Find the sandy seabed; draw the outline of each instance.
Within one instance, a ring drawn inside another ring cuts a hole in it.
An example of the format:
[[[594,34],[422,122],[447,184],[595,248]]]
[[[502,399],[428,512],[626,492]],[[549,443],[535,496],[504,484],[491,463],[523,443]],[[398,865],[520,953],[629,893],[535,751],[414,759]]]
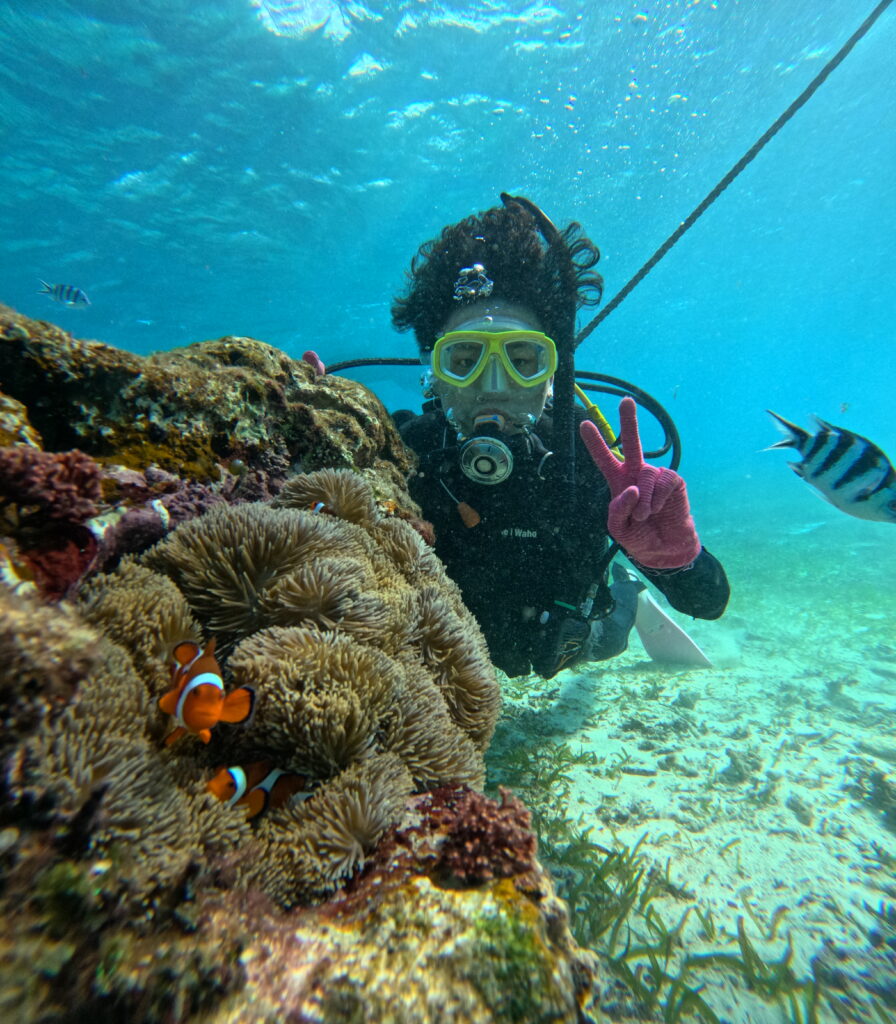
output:
[[[776,514],[758,529],[754,520],[704,537],[705,545],[723,560],[732,583],[732,599],[723,619],[708,623],[671,613],[712,660],[713,668],[680,670],[650,662],[635,632],[624,656],[549,680],[509,681],[502,731],[519,731],[520,743],[559,742],[595,754],[598,763],[574,768],[566,813],[594,826],[593,838],[611,847],[613,838],[631,847],[644,835],[641,854],[689,893],[705,919],[710,912],[716,934],[710,942],[699,916],[691,912],[681,936],[687,953],[738,952],[738,917],[751,944],[766,961],[778,960],[792,943],[791,968],[798,977],[812,977],[812,959],[820,956],[846,979],[846,992],[827,986],[817,1008],[819,1022],[896,1020],[896,1006],[877,999],[879,1011],[868,1005],[869,992],[884,989],[896,1001],[896,950],[885,944],[875,949],[869,937],[880,923],[869,909],[896,905],[896,809],[889,821],[874,794],[874,777],[896,781],[896,526],[851,519],[832,509],[802,505]],[[735,971],[715,967],[702,973],[703,996],[721,1020],[737,1024],[771,1024],[794,1019],[788,1006],[763,1000]],[[657,903],[669,926],[678,921],[688,902],[667,897]]]

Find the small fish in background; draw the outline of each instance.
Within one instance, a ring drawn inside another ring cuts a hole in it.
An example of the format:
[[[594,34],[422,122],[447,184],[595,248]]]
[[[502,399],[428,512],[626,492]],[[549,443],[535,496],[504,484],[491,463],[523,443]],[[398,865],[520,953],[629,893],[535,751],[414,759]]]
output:
[[[282,806],[292,797],[297,795],[304,800],[312,795],[307,777],[274,768],[271,762],[257,762],[242,767],[238,766],[222,767],[207,784],[208,791],[229,806],[244,806],[249,821],[268,810]]]
[[[73,285],[59,284],[50,284],[40,279],[42,287],[38,294],[48,294],[53,301],[72,307],[92,305],[85,291]]]
[[[770,410],[766,410],[789,436],[765,449],[794,448],[803,456],[801,463],[788,463],[795,473],[816,489],[830,503],[847,514],[862,519],[896,523],[896,472],[884,452],[869,440],[853,432],[816,418],[819,428],[815,435],[792,423]]]
[[[215,639],[204,650],[196,643],[189,641],[178,644],[173,651],[172,690],[159,699],[159,706],[162,711],[173,716],[177,726],[164,741],[168,746],[187,734],[195,734],[205,743],[209,743],[212,728],[220,722],[237,723],[246,721],[251,714],[254,703],[254,691],[247,687],[240,688],[225,696],[220,667],[214,655]]]

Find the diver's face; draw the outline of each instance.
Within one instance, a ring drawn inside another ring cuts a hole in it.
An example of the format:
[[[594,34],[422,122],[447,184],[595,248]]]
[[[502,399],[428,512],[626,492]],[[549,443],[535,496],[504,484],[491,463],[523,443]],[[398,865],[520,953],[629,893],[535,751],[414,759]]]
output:
[[[462,388],[438,379],[434,380],[433,387],[451,424],[463,436],[474,434],[482,423],[496,423],[504,434],[516,434],[529,427],[541,417],[547,400],[551,393],[551,380],[546,381],[533,387],[526,387],[510,378],[497,356],[491,355],[485,368],[473,382]],[[499,300],[483,299],[457,310],[442,327],[440,336],[452,331],[473,331],[495,333],[513,330],[544,331],[540,321],[528,308]],[[513,356],[524,376],[530,373],[525,362],[527,355],[524,344]],[[458,347],[455,358],[462,361],[464,357],[463,347]],[[466,369],[458,366],[459,375]]]

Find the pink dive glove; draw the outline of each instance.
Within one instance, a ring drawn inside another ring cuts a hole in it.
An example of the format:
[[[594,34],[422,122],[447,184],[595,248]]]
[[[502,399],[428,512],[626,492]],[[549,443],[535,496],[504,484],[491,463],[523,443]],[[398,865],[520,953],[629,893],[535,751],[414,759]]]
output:
[[[325,365],[317,353],[313,350],[306,350],[302,356],[303,361],[310,365],[314,371],[316,376],[326,376],[326,369]]]
[[[594,462],[606,478],[611,494],[608,517],[608,533],[635,561],[649,569],[676,569],[689,565],[699,554],[701,546],[690,511],[684,480],[672,469],[655,467],[644,462],[638,430],[636,404],[632,398],[626,396],[620,404],[621,443],[625,458],[623,462],[614,455],[593,423],[585,420],[580,426],[580,435]]]

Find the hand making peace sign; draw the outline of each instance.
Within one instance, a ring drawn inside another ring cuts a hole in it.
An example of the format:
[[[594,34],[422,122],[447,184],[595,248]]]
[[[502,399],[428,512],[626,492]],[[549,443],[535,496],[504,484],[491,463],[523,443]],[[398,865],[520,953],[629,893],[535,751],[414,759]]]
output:
[[[700,552],[701,546],[690,511],[684,480],[674,470],[645,464],[638,430],[636,404],[632,398],[626,396],[620,404],[621,446],[625,457],[622,461],[611,451],[595,424],[585,420],[580,426],[580,435],[592,459],[607,480],[611,495],[608,517],[608,532],[630,557],[647,568],[658,569],[682,568],[692,562]]]

